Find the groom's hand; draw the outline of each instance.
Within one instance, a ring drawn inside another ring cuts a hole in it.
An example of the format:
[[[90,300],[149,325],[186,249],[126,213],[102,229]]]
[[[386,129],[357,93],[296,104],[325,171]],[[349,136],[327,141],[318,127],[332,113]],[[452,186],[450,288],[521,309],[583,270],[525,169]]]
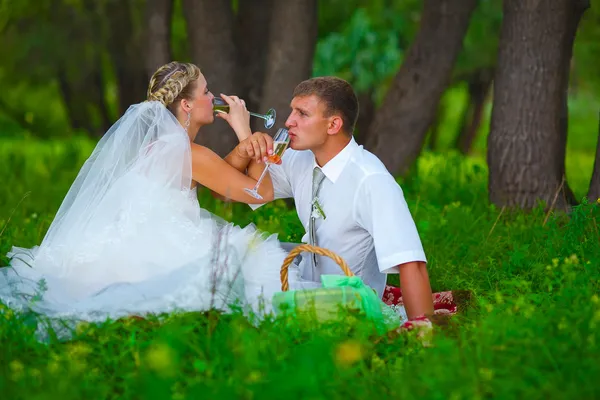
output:
[[[268,156],[273,155],[273,141],[270,135],[260,132],[255,132],[254,134],[239,143],[237,147],[237,151],[239,156],[246,159],[250,158],[258,163],[265,162]]]

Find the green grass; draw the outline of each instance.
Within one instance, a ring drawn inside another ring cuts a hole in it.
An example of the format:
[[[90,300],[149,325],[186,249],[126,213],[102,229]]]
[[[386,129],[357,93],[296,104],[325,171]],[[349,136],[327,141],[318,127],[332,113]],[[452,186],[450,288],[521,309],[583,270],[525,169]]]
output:
[[[177,315],[143,321],[126,320],[79,328],[72,341],[42,344],[35,339],[31,317],[3,310],[0,316],[0,390],[4,398],[119,398],[302,399],[395,398],[465,399],[492,398],[592,398],[600,396],[600,363],[600,272],[600,206],[584,204],[569,217],[545,214],[540,208],[528,214],[498,210],[487,203],[487,170],[482,159],[464,159],[456,155],[424,154],[414,174],[401,183],[419,229],[428,258],[433,290],[470,289],[477,299],[446,329],[437,331],[431,347],[423,348],[411,335],[378,337],[358,315],[334,323],[317,325],[301,321],[291,325],[275,319],[253,327],[239,315],[195,314]],[[17,139],[0,141],[0,266],[8,262],[4,256],[12,245],[28,247],[39,243],[78,169],[94,146],[87,140],[41,142]],[[294,211],[281,201],[252,212],[245,205],[223,205],[201,191],[199,200],[204,208],[242,225],[253,222],[261,229],[278,233],[281,240],[297,240],[302,232]],[[588,166],[587,158],[576,156],[568,164]]]

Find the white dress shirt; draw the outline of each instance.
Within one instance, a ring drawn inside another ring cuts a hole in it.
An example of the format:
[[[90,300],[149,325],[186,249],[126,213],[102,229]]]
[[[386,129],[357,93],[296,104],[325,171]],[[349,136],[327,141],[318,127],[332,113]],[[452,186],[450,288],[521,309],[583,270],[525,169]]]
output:
[[[353,137],[348,145],[321,169],[325,176],[318,197],[326,218],[320,218],[315,221],[317,245],[333,251],[346,261],[353,272],[382,297],[388,273],[399,273],[398,265],[406,262],[419,261],[427,262],[419,235],[400,187],[378,158],[357,144]],[[313,167],[317,166],[314,155],[311,151],[296,151],[288,148],[282,158],[282,164],[270,166],[275,199],[294,198],[299,218],[307,233],[312,209],[311,204]],[[319,282],[321,274],[342,274],[340,267],[328,257],[318,255],[318,267],[314,271],[309,257],[303,257],[299,267],[304,279]],[[308,233],[302,237],[302,242],[308,243]],[[262,205],[250,205],[254,210]]]

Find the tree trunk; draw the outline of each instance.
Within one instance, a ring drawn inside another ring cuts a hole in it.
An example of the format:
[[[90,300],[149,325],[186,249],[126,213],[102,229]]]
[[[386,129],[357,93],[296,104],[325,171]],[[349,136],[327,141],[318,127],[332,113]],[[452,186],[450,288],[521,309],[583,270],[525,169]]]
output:
[[[365,92],[357,94],[359,105],[359,113],[356,125],[355,139],[358,144],[363,145],[367,142],[368,138],[369,128],[373,120],[375,113],[375,104],[373,98],[373,88]]]
[[[146,14],[145,18],[147,39],[146,42],[146,74],[150,78],[156,70],[161,66],[171,61],[172,57],[171,46],[171,23],[173,8],[173,0],[147,0],[146,7]]]
[[[119,96],[118,115],[122,115],[127,109],[131,105],[145,100],[149,78],[146,73],[145,55],[142,49],[142,39],[145,35],[135,29],[136,25],[132,10],[133,6],[130,1],[110,0],[105,3],[105,15],[111,15],[108,19],[108,46],[115,72]]]
[[[69,71],[67,67],[61,66],[57,73],[59,87],[63,100],[69,122],[72,129],[86,131],[91,135],[96,137],[101,136],[107,131],[110,125],[110,119],[108,115],[108,111],[103,96],[103,85],[102,74],[98,64],[90,64],[88,70],[82,69],[86,73]],[[68,61],[73,63],[73,58]],[[86,64],[77,64],[80,66]]]
[[[392,173],[405,173],[420,153],[428,130],[435,117],[439,101],[450,79],[450,75],[461,48],[469,23],[470,17],[477,4],[477,0],[425,0],[419,32],[410,48],[389,92],[372,125],[368,146],[382,161]]]
[[[477,135],[482,119],[487,97],[491,87],[493,79],[493,71],[486,69],[478,71],[468,79],[468,105],[462,120],[461,126],[458,134],[456,138],[455,146],[462,154],[467,155],[470,153],[473,143]]]
[[[192,61],[199,66],[208,83],[209,88],[217,98],[222,93],[228,95],[238,95],[241,90],[237,80],[236,59],[236,50],[234,41],[233,18],[233,11],[231,5],[231,0],[182,0],[183,11],[186,21]],[[215,118],[214,124],[202,128],[201,135],[198,135],[197,141],[224,157],[237,143],[237,137],[225,120]]]
[[[590,202],[596,202],[600,200],[600,125],[599,127],[598,136],[598,140],[595,159],[594,168],[587,196]]]
[[[252,1],[240,1],[234,34],[238,58],[238,77],[240,84],[240,91],[239,96],[245,99],[247,108],[252,111],[267,111],[259,109],[267,63],[269,30],[274,0],[256,0]],[[262,119],[256,118],[251,118],[253,130],[264,129]]]
[[[428,139],[426,144],[426,148],[430,151],[434,151],[438,148],[438,144],[440,132],[440,124],[444,117],[445,110],[445,106],[442,101],[438,105],[437,110],[435,114],[434,119],[430,125],[429,132],[426,136]]]
[[[286,120],[290,113],[289,105],[292,98],[293,91],[297,84],[311,76],[313,57],[316,45],[318,29],[317,22],[317,0],[279,0],[274,2],[270,31],[269,47],[267,68],[260,111],[264,112],[270,108],[274,108],[277,113],[277,121],[275,127],[283,127]]]
[[[488,146],[489,184],[490,201],[500,206],[519,207],[530,210],[543,200],[549,208],[566,209],[576,201],[565,179],[565,158],[567,131],[567,98],[569,67],[575,35],[580,18],[589,5],[588,1],[558,0],[547,1],[529,0],[505,0],[496,75],[494,81],[494,103]]]
[[[105,84],[102,68],[102,58],[103,44],[100,32],[102,27],[96,3],[92,0],[86,0],[81,8],[70,5],[63,9],[65,20],[70,20],[72,33],[78,38],[70,57],[59,59],[57,65],[57,75],[59,87],[71,128],[88,132],[92,136],[102,136],[111,125],[111,121],[104,95]]]

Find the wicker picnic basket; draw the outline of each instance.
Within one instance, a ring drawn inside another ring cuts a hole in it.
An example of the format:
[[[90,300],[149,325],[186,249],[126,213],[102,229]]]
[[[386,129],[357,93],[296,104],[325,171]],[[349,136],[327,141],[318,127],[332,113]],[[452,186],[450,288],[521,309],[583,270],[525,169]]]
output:
[[[303,252],[308,252],[317,254],[322,256],[326,256],[334,260],[340,267],[346,276],[354,276],[344,259],[335,253],[327,249],[307,244],[302,244],[293,249],[284,260],[281,269],[280,275],[282,286],[282,291],[289,291],[288,272],[288,268],[296,257]]]
[[[374,290],[363,283],[361,279],[353,274],[344,259],[327,249],[306,244],[302,244],[294,248],[284,260],[280,271],[281,287],[282,291],[275,294],[273,300],[276,312],[297,314],[307,312],[318,320],[323,321],[334,319],[339,316],[340,306],[366,314],[369,319],[373,321],[380,332],[385,332],[398,326],[398,320],[393,311],[379,298]],[[288,270],[294,259],[302,252],[307,252],[329,257],[337,263],[345,276],[337,275],[321,275],[322,287],[289,291]]]

